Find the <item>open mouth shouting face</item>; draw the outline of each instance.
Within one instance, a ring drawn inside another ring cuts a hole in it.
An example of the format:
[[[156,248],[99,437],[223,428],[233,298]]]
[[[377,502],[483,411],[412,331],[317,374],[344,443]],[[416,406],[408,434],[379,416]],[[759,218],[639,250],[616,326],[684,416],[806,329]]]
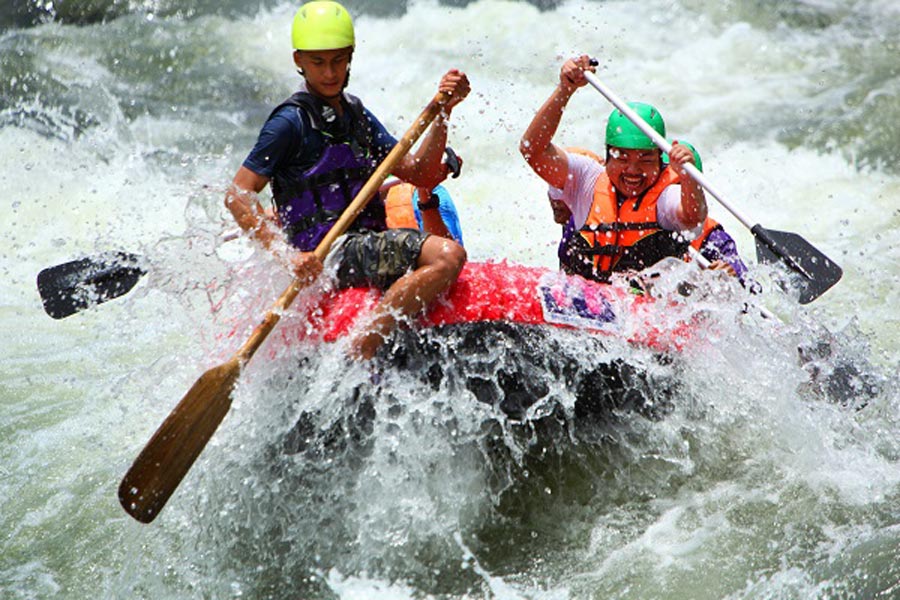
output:
[[[661,155],[659,150],[627,149],[615,147],[609,147],[606,167],[609,178],[616,190],[625,197],[637,197],[647,191],[657,180],[661,171]]]

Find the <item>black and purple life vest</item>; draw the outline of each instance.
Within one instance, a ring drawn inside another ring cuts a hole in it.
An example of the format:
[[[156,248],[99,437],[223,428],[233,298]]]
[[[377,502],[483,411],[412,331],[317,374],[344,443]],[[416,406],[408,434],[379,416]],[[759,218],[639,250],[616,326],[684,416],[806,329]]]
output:
[[[324,138],[324,149],[316,162],[298,177],[285,173],[275,173],[272,182],[273,197],[281,224],[291,244],[302,251],[312,251],[324,237],[375,170],[373,135],[359,98],[345,94],[342,101],[344,111],[350,116],[349,120],[339,118],[332,107],[308,92],[297,92],[274,110],[272,115],[284,106],[294,106],[303,111],[310,126]],[[350,230],[364,229],[379,231],[386,229],[384,203],[377,197],[372,199],[351,226]]]

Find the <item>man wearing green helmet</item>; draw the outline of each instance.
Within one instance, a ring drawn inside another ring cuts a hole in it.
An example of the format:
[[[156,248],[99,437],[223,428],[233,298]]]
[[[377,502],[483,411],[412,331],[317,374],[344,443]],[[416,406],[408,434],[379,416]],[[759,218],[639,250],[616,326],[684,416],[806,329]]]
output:
[[[299,91],[272,111],[254,147],[238,171],[224,201],[241,227],[289,266],[300,281],[313,280],[324,268],[313,251],[397,142],[359,99],[345,92],[356,40],[352,19],[344,7],[334,1],[313,1],[300,6],[292,25],[293,60],[304,80]],[[368,327],[351,342],[353,355],[370,359],[401,317],[412,315],[433,300],[455,281],[467,257],[462,247],[452,240],[410,229],[387,229],[383,200],[375,197],[333,246],[326,262],[335,272],[338,287],[371,285],[387,290]],[[448,175],[442,159],[447,140],[447,119],[453,108],[467,96],[470,87],[465,73],[452,68],[442,78],[438,87],[451,98],[425,134],[415,154],[407,154],[391,173],[402,180],[431,190]],[[271,182],[276,218],[267,218],[257,196]]]
[[[595,71],[588,55],[566,60],[561,68],[558,85],[533,118],[520,143],[520,151],[533,170],[551,186],[564,190],[560,198],[571,210],[578,234],[571,236],[570,254],[580,258],[571,262],[580,266],[577,274],[600,281],[607,281],[613,272],[643,269],[668,256],[682,258],[689,244],[679,232],[696,228],[706,220],[707,208],[702,188],[683,170],[682,165],[695,160],[689,149],[676,143],[669,157],[670,165],[662,165],[662,151],[620,111],[613,111],[607,123],[605,166],[588,157],[568,152],[552,143],[568,101],[577,89],[586,85],[585,70]],[[653,106],[633,102],[631,106],[653,129],[665,136],[665,125],[662,117]]]

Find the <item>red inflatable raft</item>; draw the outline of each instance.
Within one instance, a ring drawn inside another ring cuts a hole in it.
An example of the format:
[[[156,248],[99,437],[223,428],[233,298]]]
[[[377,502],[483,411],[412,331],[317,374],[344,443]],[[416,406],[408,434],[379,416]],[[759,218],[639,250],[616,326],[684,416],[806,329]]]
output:
[[[691,325],[682,321],[663,328],[654,323],[659,321],[657,300],[629,292],[628,286],[592,282],[577,276],[568,276],[554,270],[512,264],[504,262],[466,263],[457,282],[416,320],[416,327],[432,327],[468,323],[499,321],[527,325],[545,325],[585,329],[603,335],[615,336],[659,351],[680,350],[690,337]],[[368,288],[349,288],[323,297],[319,306],[309,311],[301,327],[284,327],[282,334],[285,340],[307,339],[314,335],[330,343],[346,335],[364,315],[368,314],[381,298],[381,292]]]

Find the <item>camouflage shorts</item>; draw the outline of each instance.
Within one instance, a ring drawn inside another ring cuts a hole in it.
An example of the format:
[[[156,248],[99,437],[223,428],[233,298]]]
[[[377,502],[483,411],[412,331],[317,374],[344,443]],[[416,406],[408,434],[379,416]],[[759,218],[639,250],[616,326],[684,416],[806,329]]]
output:
[[[416,268],[423,244],[428,235],[416,229],[391,229],[381,232],[366,231],[349,233],[339,238],[327,260],[328,265],[337,264],[336,275],[338,288],[362,286],[373,286],[384,290],[409,271]]]

